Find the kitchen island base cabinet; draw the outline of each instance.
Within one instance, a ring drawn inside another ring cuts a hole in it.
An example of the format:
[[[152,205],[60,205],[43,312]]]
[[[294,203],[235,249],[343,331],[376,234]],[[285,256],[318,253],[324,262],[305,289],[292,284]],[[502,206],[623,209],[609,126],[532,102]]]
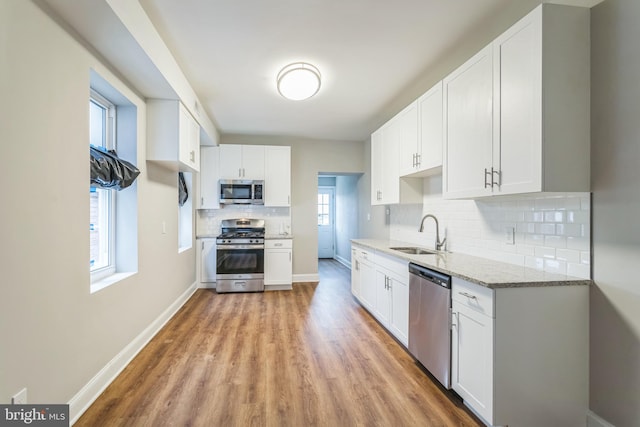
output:
[[[464,399],[465,403],[489,425],[532,427],[545,426],[584,426],[588,403],[588,286],[546,286],[490,289],[453,277],[452,285],[452,388]]]
[[[265,290],[288,290],[292,289],[292,239],[269,239],[265,241],[264,264],[264,278]]]

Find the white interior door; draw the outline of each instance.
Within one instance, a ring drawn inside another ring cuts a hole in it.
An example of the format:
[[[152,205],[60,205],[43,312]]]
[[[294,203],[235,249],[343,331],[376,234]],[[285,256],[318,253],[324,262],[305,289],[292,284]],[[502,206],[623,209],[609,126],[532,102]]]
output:
[[[318,194],[318,258],[334,258],[335,223],[335,189],[332,187],[319,187]]]

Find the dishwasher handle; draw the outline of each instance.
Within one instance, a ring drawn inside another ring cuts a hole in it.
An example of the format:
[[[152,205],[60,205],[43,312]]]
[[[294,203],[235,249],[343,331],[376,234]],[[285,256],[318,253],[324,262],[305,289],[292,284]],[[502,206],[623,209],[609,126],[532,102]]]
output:
[[[417,276],[423,279],[443,287],[446,288],[451,288],[451,276],[435,271],[413,263],[409,263],[409,273]]]

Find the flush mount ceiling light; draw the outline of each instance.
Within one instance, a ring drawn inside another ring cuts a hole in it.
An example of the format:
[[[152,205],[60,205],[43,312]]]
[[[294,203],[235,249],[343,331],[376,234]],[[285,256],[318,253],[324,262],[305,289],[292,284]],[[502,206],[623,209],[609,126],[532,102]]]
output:
[[[319,90],[321,82],[321,78],[319,70],[314,66],[310,64],[302,62],[297,62],[286,66],[277,74],[277,88],[279,93],[284,97],[291,100],[302,100],[307,99],[315,95]]]

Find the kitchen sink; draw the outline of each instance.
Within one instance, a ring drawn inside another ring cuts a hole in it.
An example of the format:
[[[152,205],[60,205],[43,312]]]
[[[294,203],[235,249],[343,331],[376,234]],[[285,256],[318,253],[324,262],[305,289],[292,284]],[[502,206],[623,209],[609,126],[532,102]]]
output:
[[[425,249],[416,247],[390,247],[391,250],[394,250],[408,254],[415,255],[436,254],[440,253],[438,251]]]

